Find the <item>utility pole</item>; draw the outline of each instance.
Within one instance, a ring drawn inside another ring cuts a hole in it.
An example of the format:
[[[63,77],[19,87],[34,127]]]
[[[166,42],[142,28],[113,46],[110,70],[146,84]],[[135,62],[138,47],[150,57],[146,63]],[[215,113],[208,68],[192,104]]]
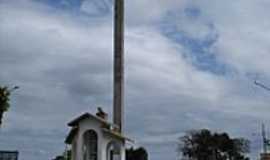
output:
[[[270,88],[259,82],[255,81],[254,80],[254,84],[268,91],[270,91]]]
[[[124,0],[114,0],[114,78],[113,89],[114,95],[113,102],[113,122],[118,126],[117,131],[122,134],[123,124],[124,100]]]
[[[266,154],[267,152],[268,141],[266,137],[265,126],[266,125],[262,124],[262,131],[263,145],[263,154]]]
[[[268,147],[270,144],[270,140],[268,139],[267,139],[266,135],[265,126],[266,125],[262,124],[262,137],[263,153],[261,155],[261,160],[269,160],[270,158],[270,156],[268,152]],[[264,89],[267,91],[270,91],[270,87],[267,86],[255,80],[254,83],[255,85]]]

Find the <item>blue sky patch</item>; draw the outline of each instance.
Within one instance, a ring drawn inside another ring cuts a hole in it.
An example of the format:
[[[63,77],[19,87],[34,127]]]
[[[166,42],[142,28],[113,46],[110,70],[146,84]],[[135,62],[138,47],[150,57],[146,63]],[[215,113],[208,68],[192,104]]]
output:
[[[201,10],[199,8],[193,7],[187,7],[189,8],[185,8],[184,11],[186,16],[190,18],[198,18],[201,14]]]
[[[84,0],[33,0],[36,1],[43,3],[52,7],[54,7],[60,9],[74,10],[78,10],[80,7],[83,1]]]
[[[98,17],[107,15],[111,13],[111,7],[112,3],[111,0],[33,0],[38,2],[43,3],[52,7],[56,9],[58,9],[66,11],[70,13],[88,16]]]
[[[185,55],[183,56],[191,58],[193,65],[199,69],[202,70],[211,72],[215,74],[226,74],[228,70],[227,66],[216,59],[217,58],[214,53],[210,49],[213,45],[218,39],[218,34],[215,30],[214,24],[210,23],[205,24],[210,31],[204,38],[198,37],[194,37],[190,36],[186,31],[185,33],[185,28],[180,28],[180,30],[178,25],[177,27],[177,22],[179,17],[174,15],[177,13],[172,12],[167,14],[160,24],[161,33],[173,41],[185,47],[189,52],[183,54]],[[187,8],[183,10],[184,14],[184,18],[195,20],[200,16],[201,12],[199,9],[193,8]]]

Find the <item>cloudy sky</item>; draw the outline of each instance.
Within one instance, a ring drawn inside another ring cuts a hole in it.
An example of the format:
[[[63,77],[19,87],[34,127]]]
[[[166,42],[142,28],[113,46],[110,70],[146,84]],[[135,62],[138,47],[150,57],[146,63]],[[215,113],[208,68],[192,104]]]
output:
[[[177,160],[176,146],[177,138],[187,130],[194,129],[208,128],[216,131],[225,131],[236,137],[245,137],[251,140],[251,157],[256,157],[261,149],[260,126],[262,122],[270,125],[270,92],[258,87],[253,84],[255,79],[266,85],[270,86],[270,24],[269,17],[270,0],[126,0],[125,62],[126,66],[125,115],[125,131],[128,136],[136,140],[136,145],[145,147],[149,152],[151,160]],[[0,0],[0,84],[10,86],[19,85],[20,89],[13,93],[11,102],[12,106],[9,112],[5,115],[4,124],[0,131],[0,150],[20,150],[20,160],[47,160],[64,151],[64,140],[68,131],[67,122],[84,112],[94,112],[97,106],[102,106],[108,113],[112,112],[112,0]]]

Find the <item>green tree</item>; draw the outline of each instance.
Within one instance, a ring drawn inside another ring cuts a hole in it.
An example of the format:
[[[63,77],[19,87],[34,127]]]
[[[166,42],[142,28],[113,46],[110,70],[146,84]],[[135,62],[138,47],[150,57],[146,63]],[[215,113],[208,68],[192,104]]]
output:
[[[18,89],[18,88],[16,85],[14,88],[10,89],[8,87],[4,86],[2,86],[4,87],[0,86],[0,126],[2,125],[2,121],[4,113],[7,112],[10,106],[10,95],[13,90]]]
[[[72,155],[72,151],[70,149],[66,151],[66,157],[65,155],[66,159],[67,160],[71,160]]]
[[[72,154],[71,156],[72,153],[70,149],[66,150],[61,154],[63,155],[58,155],[53,159],[51,160],[71,160]]]
[[[249,158],[245,156],[249,151],[249,141],[243,138],[232,138],[226,133],[210,133],[212,132],[206,129],[201,129],[203,130],[195,130],[187,132],[184,136],[180,137],[178,145],[178,151],[181,155],[183,157],[186,159],[191,160],[249,160]]]
[[[148,160],[148,155],[146,149],[145,149],[141,147],[137,149],[131,148],[126,150],[126,160]]]
[[[64,157],[65,156],[60,155],[58,156],[57,156],[52,160],[65,160]]]

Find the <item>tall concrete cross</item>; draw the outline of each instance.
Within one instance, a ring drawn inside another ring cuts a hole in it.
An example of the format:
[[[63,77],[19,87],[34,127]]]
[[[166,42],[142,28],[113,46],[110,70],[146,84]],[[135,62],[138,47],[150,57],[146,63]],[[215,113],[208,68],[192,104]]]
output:
[[[113,122],[119,127],[118,130],[122,134],[124,115],[123,116],[124,110],[124,60],[124,0],[115,0],[114,5],[114,81],[113,88],[114,92],[113,105]]]

